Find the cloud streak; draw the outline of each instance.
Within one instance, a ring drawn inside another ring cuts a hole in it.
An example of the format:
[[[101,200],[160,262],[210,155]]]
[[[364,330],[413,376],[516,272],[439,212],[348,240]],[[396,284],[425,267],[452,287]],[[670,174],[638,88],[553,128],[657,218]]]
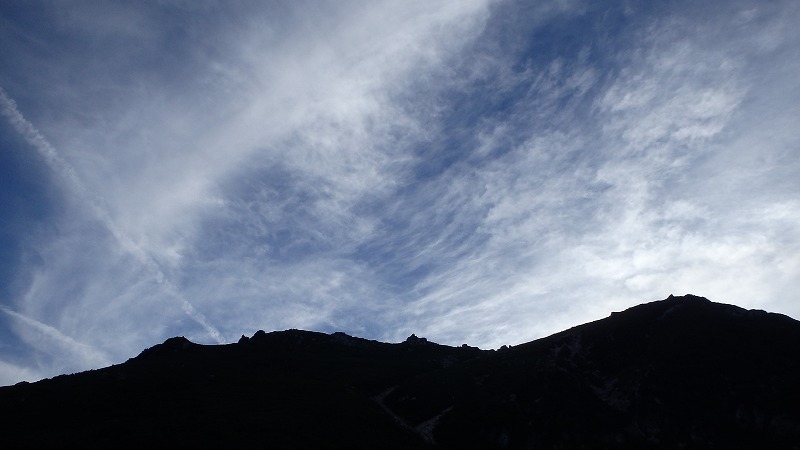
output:
[[[0,310],[17,321],[33,333],[26,333],[34,337],[28,339],[29,342],[35,342],[34,345],[47,351],[66,351],[71,358],[76,358],[80,366],[97,367],[101,367],[109,364],[109,358],[99,351],[86,344],[81,343],[70,337],[63,334],[56,328],[4,307],[0,307]]]
[[[79,197],[79,201],[89,207],[96,219],[100,221],[114,237],[118,244],[148,270],[158,284],[163,285],[168,296],[172,297],[179,301],[182,309],[186,314],[199,324],[219,343],[225,342],[217,329],[209,323],[208,319],[180,294],[176,292],[170,282],[166,280],[158,262],[148,254],[127,236],[100,205],[100,200],[94,199],[84,186],[73,168],[61,158],[56,150],[17,109],[16,104],[0,86],[0,105],[2,105],[2,113],[31,146],[35,148],[55,173],[62,177],[69,190]],[[35,323],[41,329],[47,326],[36,321],[8,310],[3,310],[17,318],[22,318],[28,323]],[[57,331],[48,326],[48,334],[54,335]]]

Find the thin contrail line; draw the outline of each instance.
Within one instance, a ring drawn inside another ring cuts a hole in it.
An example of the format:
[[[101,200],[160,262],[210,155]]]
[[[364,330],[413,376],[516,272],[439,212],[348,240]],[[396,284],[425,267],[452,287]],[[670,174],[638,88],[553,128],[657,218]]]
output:
[[[166,278],[159,263],[148,253],[132,240],[115,222],[107,211],[94,196],[88,191],[71,165],[62,158],[56,150],[47,140],[24,116],[18,109],[15,101],[9,97],[4,89],[0,86],[0,100],[1,112],[8,120],[12,126],[24,139],[35,148],[54,172],[63,177],[69,188],[88,204],[94,214],[112,234],[120,246],[134,257],[149,270],[157,283],[165,287],[168,293],[180,302],[182,310],[193,320],[204,328],[207,333],[219,343],[225,342],[221,334],[197,308],[179,293]]]
[[[102,352],[89,345],[78,341],[71,337],[64,334],[56,328],[39,321],[28,316],[12,310],[4,306],[0,306],[0,310],[6,314],[58,342],[61,347],[82,358],[84,362],[92,366],[100,366],[108,364],[109,360],[107,356]]]

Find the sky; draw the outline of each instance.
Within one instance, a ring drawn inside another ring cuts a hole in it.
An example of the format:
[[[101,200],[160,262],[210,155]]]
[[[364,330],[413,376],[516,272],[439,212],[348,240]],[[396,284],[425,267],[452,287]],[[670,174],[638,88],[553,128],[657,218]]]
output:
[[[258,330],[308,329],[398,343],[413,333],[443,344],[494,348],[527,342],[644,302],[690,293],[750,309],[762,309],[800,318],[800,24],[800,1],[772,1],[388,0],[160,1],[7,1],[0,3],[0,386],[120,363],[167,338],[181,335],[203,344],[229,343]]]

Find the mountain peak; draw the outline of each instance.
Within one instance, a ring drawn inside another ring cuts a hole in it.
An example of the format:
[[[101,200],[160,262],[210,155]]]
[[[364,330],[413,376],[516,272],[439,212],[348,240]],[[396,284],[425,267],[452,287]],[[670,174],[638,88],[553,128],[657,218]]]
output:
[[[417,337],[416,334],[412,333],[404,342],[404,344],[411,345],[425,345],[429,344],[428,340],[426,338],[422,337]]]
[[[686,294],[682,296],[677,296],[670,294],[666,300],[683,301],[691,301],[706,302],[710,302],[710,300],[704,297],[691,294]]]
[[[125,445],[140,447],[155,441],[169,445],[299,448],[323,447],[428,449],[585,448],[667,449],[678,448],[748,448],[797,449],[800,432],[800,359],[793,356],[800,345],[800,322],[779,314],[751,311],[688,294],[636,306],[600,320],[497,352],[435,344],[413,334],[399,344],[382,343],[338,333],[328,334],[294,329],[267,333],[262,330],[236,344],[198,345],[181,336],[168,339],[125,363],[103,369],[0,389],[0,404],[14,413],[0,421],[4,442],[48,448],[60,444],[95,442],[98,447],[120,447],[119,436],[125,436]]]
[[[137,358],[157,357],[164,355],[175,354],[190,348],[199,346],[200,345],[192,342],[183,336],[177,336],[166,339],[162,344],[158,344],[143,351],[140,354]]]

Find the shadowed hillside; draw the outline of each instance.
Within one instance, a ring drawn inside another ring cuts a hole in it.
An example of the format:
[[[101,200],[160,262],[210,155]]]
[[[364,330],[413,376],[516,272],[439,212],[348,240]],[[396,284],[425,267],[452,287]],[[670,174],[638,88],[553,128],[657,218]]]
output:
[[[408,449],[437,448],[571,448],[754,448],[799,449],[800,441],[800,323],[783,315],[741,309],[693,296],[671,297],[666,300],[644,304],[539,340],[495,351],[438,345],[412,335],[404,343],[388,344],[348,336],[342,333],[326,334],[296,330],[268,333],[260,332],[235,344],[208,346],[195,344],[181,337],[171,338],[118,366],[0,389],[2,442],[11,447],[43,448],[72,445],[82,448],[117,447],[224,447]]]

